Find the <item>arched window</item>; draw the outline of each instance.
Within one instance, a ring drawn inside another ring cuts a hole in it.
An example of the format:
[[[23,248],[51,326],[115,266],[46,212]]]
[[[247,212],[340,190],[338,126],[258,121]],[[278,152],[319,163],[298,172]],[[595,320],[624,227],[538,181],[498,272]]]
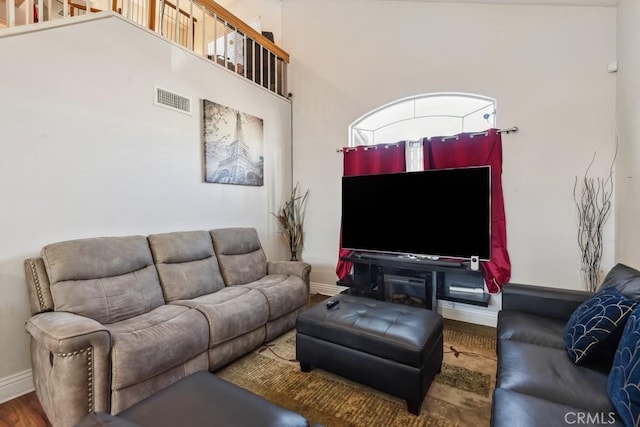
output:
[[[382,106],[364,115],[351,124],[349,128],[349,147],[404,141],[419,141],[426,137],[455,135],[464,132],[479,132],[494,127],[496,122],[496,99],[474,94],[458,93],[429,93],[401,99]],[[422,170],[422,154],[421,145],[408,143],[407,148],[407,171]]]

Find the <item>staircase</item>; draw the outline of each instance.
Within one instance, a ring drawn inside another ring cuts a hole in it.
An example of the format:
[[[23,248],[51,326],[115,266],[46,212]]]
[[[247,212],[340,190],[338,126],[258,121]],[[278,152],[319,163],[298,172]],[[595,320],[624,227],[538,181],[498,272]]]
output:
[[[271,34],[257,31],[213,0],[0,0],[0,37],[9,29],[26,25],[40,25],[44,22],[73,19],[78,16],[110,10],[115,12],[140,25],[238,75],[253,82],[282,97],[287,97],[287,66],[289,62],[289,54],[275,45]]]

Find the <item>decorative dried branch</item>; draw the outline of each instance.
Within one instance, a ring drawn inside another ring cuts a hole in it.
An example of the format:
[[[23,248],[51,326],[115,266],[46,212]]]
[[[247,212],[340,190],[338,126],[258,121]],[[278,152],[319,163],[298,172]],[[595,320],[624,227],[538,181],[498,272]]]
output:
[[[613,192],[613,167],[618,147],[612,161],[607,178],[595,178],[587,176],[595,160],[595,153],[582,178],[578,182],[578,176],[575,177],[573,193],[574,199],[578,212],[578,243],[581,253],[581,260],[583,276],[587,290],[595,292],[599,283],[601,273],[600,269],[603,250],[603,229],[611,210],[611,200]]]
[[[292,190],[289,200],[285,201],[276,213],[272,213],[278,222],[281,230],[290,250],[291,256],[291,260],[297,260],[297,256],[299,252],[303,247],[304,235],[303,231],[304,219],[309,191],[308,188],[303,195],[299,194],[299,182]]]

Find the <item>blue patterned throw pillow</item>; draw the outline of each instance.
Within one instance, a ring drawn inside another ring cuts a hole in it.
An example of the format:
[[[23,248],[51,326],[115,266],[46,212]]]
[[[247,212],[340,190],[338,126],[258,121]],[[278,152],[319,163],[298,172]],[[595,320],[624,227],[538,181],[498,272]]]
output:
[[[608,378],[607,393],[613,405],[617,411],[625,426],[640,426],[640,306],[632,312],[624,329],[621,340],[615,355],[612,369]]]
[[[583,364],[598,358],[611,347],[616,349],[618,340],[628,317],[636,305],[636,301],[626,298],[617,288],[606,288],[596,293],[584,302],[574,311],[565,327],[564,334],[565,347],[570,358],[575,364]]]

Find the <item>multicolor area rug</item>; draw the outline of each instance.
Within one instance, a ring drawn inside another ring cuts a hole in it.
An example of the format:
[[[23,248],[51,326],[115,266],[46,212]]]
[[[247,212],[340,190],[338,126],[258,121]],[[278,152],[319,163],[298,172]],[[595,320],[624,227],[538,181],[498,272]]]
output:
[[[495,329],[445,320],[444,343],[444,362],[442,371],[434,380],[423,404],[421,413],[418,417],[407,412],[406,402],[402,400],[319,369],[314,369],[308,373],[302,373],[295,359],[295,330],[290,331],[272,342],[240,359],[216,373],[220,376],[281,406],[302,414],[312,423],[320,423],[327,427],[417,426],[488,426],[490,422],[491,398],[495,383],[496,361]]]

